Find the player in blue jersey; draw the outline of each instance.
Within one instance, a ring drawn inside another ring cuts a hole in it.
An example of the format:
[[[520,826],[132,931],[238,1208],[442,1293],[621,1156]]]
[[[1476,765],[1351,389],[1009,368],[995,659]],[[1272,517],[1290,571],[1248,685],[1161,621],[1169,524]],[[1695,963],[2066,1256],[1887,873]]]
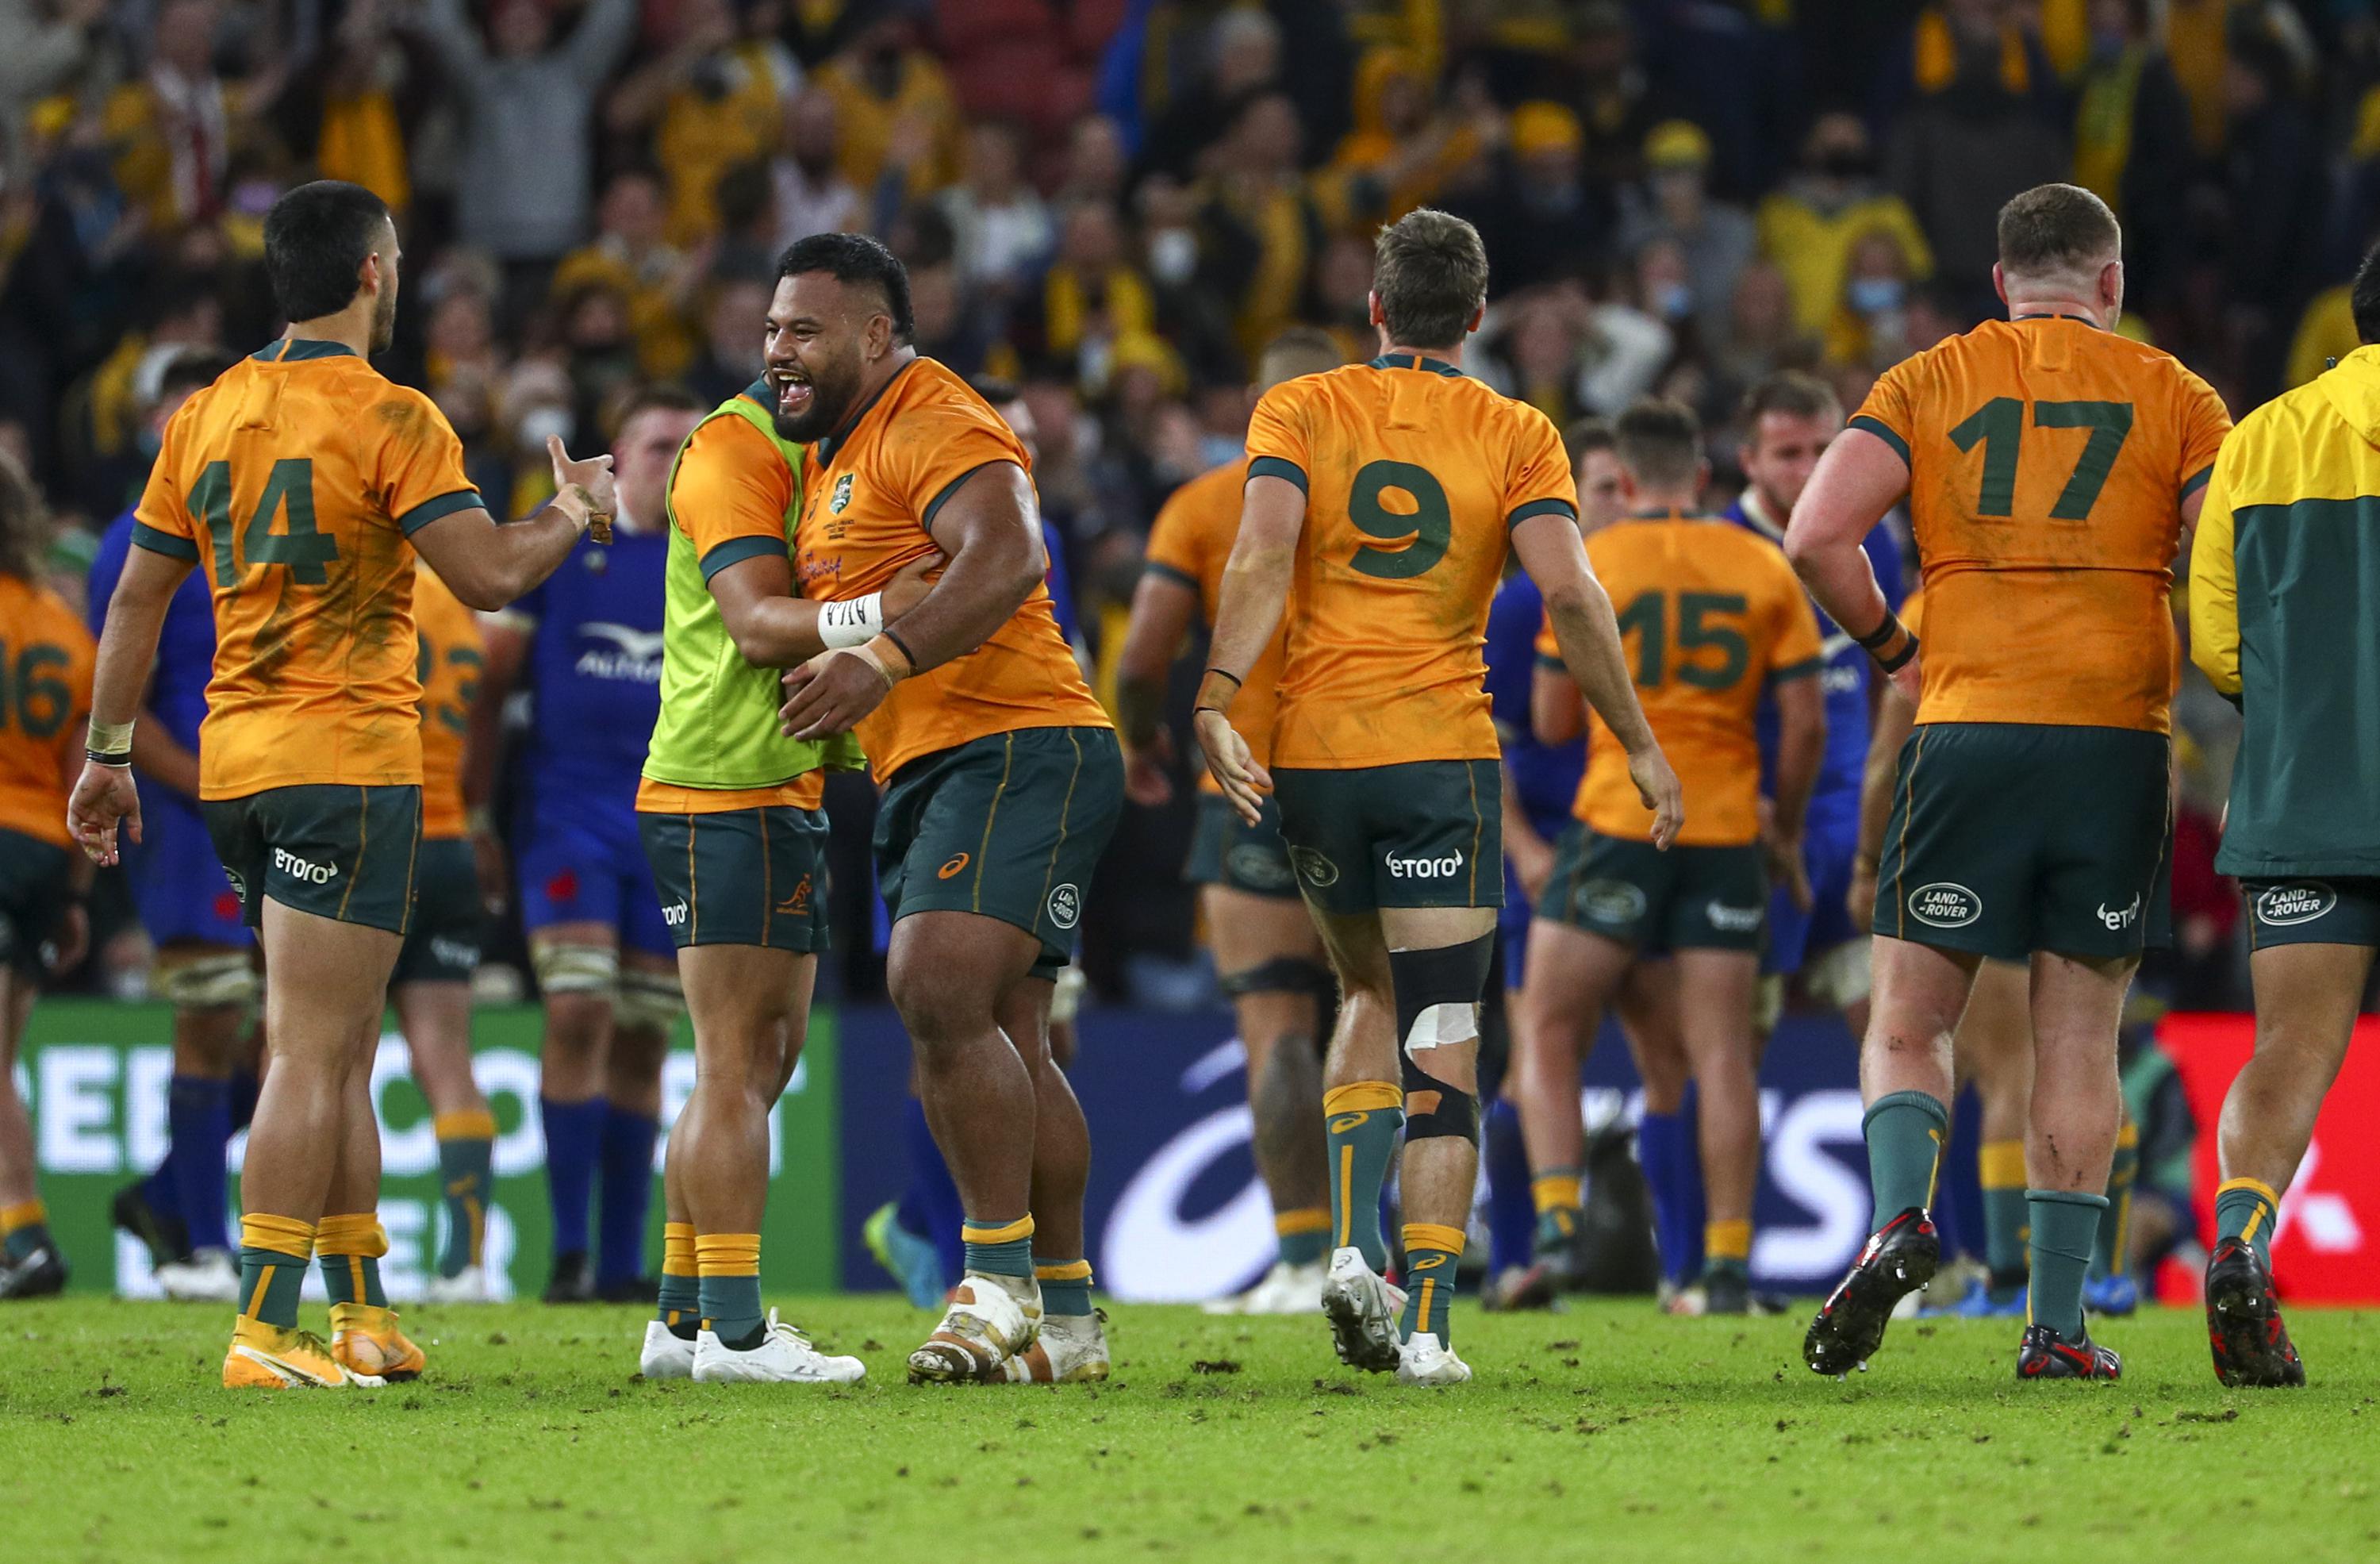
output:
[[[236,1302],[239,1280],[228,1244],[226,1147],[257,1091],[251,1016],[257,987],[252,936],[200,815],[197,747],[217,638],[203,575],[193,571],[170,603],[132,758],[142,805],[144,832],[123,849],[123,864],[138,913],[156,949],[152,985],[174,1008],[168,1151],[153,1173],[118,1192],[113,1210],[116,1223],[147,1244],[162,1288],[173,1298]],[[166,366],[146,427],[154,438],[185,400],[231,366],[229,354],[190,349]],[[104,532],[89,576],[88,615],[96,636],[130,549],[135,519],[128,508]]]
[[[652,1301],[644,1257],[664,1057],[683,1003],[673,941],[639,837],[634,803],[660,702],[667,479],[676,452],[706,410],[681,391],[651,388],[625,404],[613,453],[620,507],[609,548],[584,544],[542,584],[488,620],[484,695],[477,704],[466,787],[487,891],[500,896],[504,872],[489,813],[496,778],[503,707],[515,689],[532,693],[515,843],[520,910],[545,1008],[540,1104],[554,1243],[547,1301]],[[600,1182],[600,1243],[589,1230]]]

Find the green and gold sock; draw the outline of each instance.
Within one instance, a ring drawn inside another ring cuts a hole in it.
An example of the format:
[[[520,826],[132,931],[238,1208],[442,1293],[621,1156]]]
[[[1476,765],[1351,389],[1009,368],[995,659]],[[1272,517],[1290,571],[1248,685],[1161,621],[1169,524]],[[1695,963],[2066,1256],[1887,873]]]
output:
[[[2119,1132],[2107,1192],[2108,1206],[2098,1227],[2090,1275],[2095,1278],[2121,1277],[2129,1273],[2129,1222],[2132,1193],[2140,1162],[2139,1128],[2127,1117]]]
[[[1729,1272],[1740,1277],[1748,1277],[1750,1253],[1754,1229],[1750,1219],[1709,1220],[1706,1226],[1705,1248],[1706,1275],[1716,1272]]]
[[[1941,1153],[1949,1136],[1949,1118],[1941,1101],[1924,1092],[1903,1091],[1882,1096],[1866,1110],[1862,1127],[1869,1157],[1876,1225],[1879,1229],[1906,1209],[1931,1207]]]
[[[1456,1293],[1459,1264],[1466,1238],[1462,1228],[1428,1223],[1406,1223],[1402,1229],[1405,1252],[1404,1286],[1407,1297],[1399,1332],[1402,1340],[1422,1333],[1435,1333],[1441,1344],[1451,1346],[1451,1310]]]
[[[665,1222],[662,1267],[660,1278],[656,1318],[681,1339],[693,1340],[698,1336],[700,1317],[699,1274],[696,1231],[691,1223]]]
[[[2277,1218],[2279,1192],[2271,1186],[2251,1178],[2235,1178],[2219,1184],[2216,1198],[2216,1240],[2237,1239],[2251,1244],[2264,1263],[2269,1267],[2271,1235]]]
[[[316,1225],[295,1218],[254,1214],[243,1216],[241,1222],[241,1314],[267,1326],[288,1330],[298,1325],[301,1286],[315,1244]]]
[[[498,1129],[492,1113],[483,1108],[436,1115],[433,1123],[448,1230],[439,1266],[440,1277],[450,1277],[482,1261],[486,1214],[492,1184],[492,1142]]]
[[[315,1250],[331,1303],[354,1302],[381,1308],[387,1305],[378,1263],[390,1247],[386,1233],[374,1212],[325,1215],[315,1232]]]
[[[2033,1190],[2027,1192],[2031,1230],[2028,1316],[2031,1323],[2047,1325],[2069,1342],[2083,1339],[2083,1288],[2099,1220],[2108,1203],[2103,1195]]]
[[[1039,1284],[1044,1315],[1087,1316],[1092,1315],[1092,1269],[1087,1260],[1052,1260],[1036,1256],[1035,1274]]]
[[[45,1203],[36,1198],[18,1204],[0,1209],[0,1251],[12,1260],[21,1260],[49,1240]]]
[[[1331,1193],[1330,1248],[1355,1247],[1375,1273],[1387,1267],[1387,1250],[1379,1221],[1379,1202],[1387,1170],[1404,1120],[1402,1091],[1393,1081],[1358,1081],[1330,1089],[1323,1097]]]
[[[1531,1196],[1537,1214],[1534,1250],[1543,1256],[1565,1245],[1580,1228],[1582,1203],[1582,1169],[1575,1167],[1556,1167],[1532,1176]]]
[[[2029,1270],[2029,1213],[2026,1197],[2027,1179],[2024,1144],[2022,1140],[1988,1142],[1978,1148],[1978,1162],[1985,1228],[1985,1254],[1991,1291],[2005,1301],[2024,1286]]]
[[[1323,1263],[1328,1258],[1332,1226],[1331,1214],[1327,1207],[1306,1207],[1277,1213],[1274,1220],[1280,1261],[1293,1266],[1308,1266]]]
[[[696,1239],[699,1304],[703,1324],[730,1350],[749,1350],[761,1344],[767,1323],[761,1301],[759,1264],[760,1236],[756,1233],[698,1235]]]
[[[962,1224],[964,1270],[1018,1279],[1029,1278],[1035,1274],[1031,1240],[1034,1230],[1034,1221],[1030,1215],[1004,1221],[979,1221],[969,1216]]]

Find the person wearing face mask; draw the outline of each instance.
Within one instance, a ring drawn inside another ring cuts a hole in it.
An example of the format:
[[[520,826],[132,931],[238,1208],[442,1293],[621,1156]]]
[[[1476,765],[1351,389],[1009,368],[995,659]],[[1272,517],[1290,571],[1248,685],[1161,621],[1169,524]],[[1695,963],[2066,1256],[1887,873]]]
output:
[[[1810,335],[1823,334],[1842,294],[1852,249],[1860,235],[1882,227],[1900,238],[1913,277],[1925,277],[1934,271],[1933,252],[1909,204],[1879,184],[1867,128],[1855,114],[1835,111],[1819,116],[1805,141],[1801,169],[1761,203],[1756,218],[1761,252],[1785,275],[1798,328]]]
[[[1825,351],[1828,362],[1882,369],[1907,356],[1905,316],[1908,301],[1908,259],[1896,235],[1880,228],[1860,235],[1852,247],[1841,301],[1828,324]]]
[[[1713,155],[1710,137],[1697,125],[1681,118],[1658,125],[1645,141],[1645,179],[1623,191],[1623,215],[1619,245],[1623,253],[1641,255],[1654,240],[1672,240],[1683,255],[1685,293],[1669,301],[1692,309],[1705,343],[1723,340],[1730,303],[1742,273],[1757,254],[1757,237],[1750,214],[1735,204],[1712,198],[1708,188]]]

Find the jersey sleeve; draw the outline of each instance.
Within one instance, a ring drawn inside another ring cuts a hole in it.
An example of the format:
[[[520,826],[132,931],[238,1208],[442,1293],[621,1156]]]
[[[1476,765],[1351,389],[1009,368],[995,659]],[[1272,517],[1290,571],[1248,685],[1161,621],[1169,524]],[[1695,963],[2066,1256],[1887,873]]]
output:
[[[372,407],[370,415],[378,440],[366,469],[373,497],[402,532],[408,535],[432,521],[469,509],[484,507],[484,501],[465,472],[463,446],[445,417],[426,396],[410,388],[392,386],[390,394]]]
[[[1814,608],[1807,593],[1782,555],[1772,550],[1771,567],[1773,608],[1767,678],[1773,683],[1817,675],[1824,669],[1825,656]]]
[[[929,535],[941,507],[981,469],[1000,462],[1011,463],[1029,474],[1030,459],[1012,430],[993,411],[966,404],[954,404],[936,418],[933,409],[925,409],[931,420],[928,432],[902,442],[909,470],[891,473],[905,486],[907,505]]]
[[[2241,691],[2234,518],[2231,495],[2244,440],[2232,440],[2215,461],[2197,521],[2191,556],[2187,595],[2192,658],[2219,693],[2237,703]]]
[[[2180,469],[2183,478],[2179,498],[2185,500],[2209,483],[2221,447],[2233,424],[2229,413],[2217,393],[2204,379],[2185,370],[2180,438],[2181,446]]]
[[[1577,507],[1573,473],[1558,431],[1548,418],[1533,407],[1522,407],[1520,431],[1507,477],[1504,502],[1507,529],[1540,515],[1561,515],[1576,520]]]
[[[180,436],[188,404],[167,422],[159,456],[153,463],[135,514],[132,544],[193,564],[199,560],[199,532],[176,477]]]
[[[1292,380],[1264,393],[1251,417],[1246,445],[1249,477],[1272,476],[1292,482],[1302,491],[1307,490],[1310,446],[1302,396]]]
[[[716,417],[698,427],[684,451],[671,483],[668,504],[673,522],[693,544],[704,581],[735,563],[772,553],[788,555],[785,514],[791,496],[792,477],[782,456],[758,429],[738,416]]]
[[[1193,490],[1194,482],[1176,488],[1160,507],[1152,525],[1145,551],[1144,569],[1198,593],[1202,580],[1200,545]]]
[[[1862,430],[1881,439],[1891,446],[1906,466],[1913,466],[1912,453],[1916,433],[1914,383],[1924,354],[1902,360],[1877,379],[1859,410],[1848,421],[1847,428]]]

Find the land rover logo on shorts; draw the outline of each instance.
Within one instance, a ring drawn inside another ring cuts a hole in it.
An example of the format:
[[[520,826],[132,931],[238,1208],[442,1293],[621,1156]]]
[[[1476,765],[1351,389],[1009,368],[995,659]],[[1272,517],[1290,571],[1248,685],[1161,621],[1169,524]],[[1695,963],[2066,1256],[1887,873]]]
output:
[[[2288,925],[2306,923],[2325,915],[2336,906],[2338,898],[2334,888],[2323,882],[2301,882],[2270,886],[2256,898],[2255,913],[2259,922],[2272,925]]]
[[[1961,927],[1973,923],[1980,917],[1982,907],[1981,897],[1968,888],[1953,883],[1938,882],[1920,886],[1910,894],[1907,904],[1910,914],[1921,922],[1940,928]]]
[[[1080,910],[1080,894],[1075,885],[1068,883],[1058,886],[1050,894],[1047,904],[1048,914],[1052,923],[1061,930],[1072,930],[1078,921]]]
[[[846,471],[837,479],[828,507],[832,514],[840,515],[845,510],[852,497],[855,475]]]
[[[1630,924],[1643,918],[1647,909],[1646,896],[1640,887],[1625,882],[1607,879],[1586,882],[1575,893],[1574,903],[1580,914],[1590,922],[1609,924]]]
[[[1227,864],[1232,875],[1249,886],[1266,889],[1280,889],[1293,885],[1293,874],[1279,853],[1262,846],[1242,845],[1232,849],[1227,856]]]
[[[1319,851],[1301,847],[1291,847],[1288,850],[1291,862],[1299,876],[1309,886],[1321,888],[1334,885],[1341,878],[1338,866]]]

